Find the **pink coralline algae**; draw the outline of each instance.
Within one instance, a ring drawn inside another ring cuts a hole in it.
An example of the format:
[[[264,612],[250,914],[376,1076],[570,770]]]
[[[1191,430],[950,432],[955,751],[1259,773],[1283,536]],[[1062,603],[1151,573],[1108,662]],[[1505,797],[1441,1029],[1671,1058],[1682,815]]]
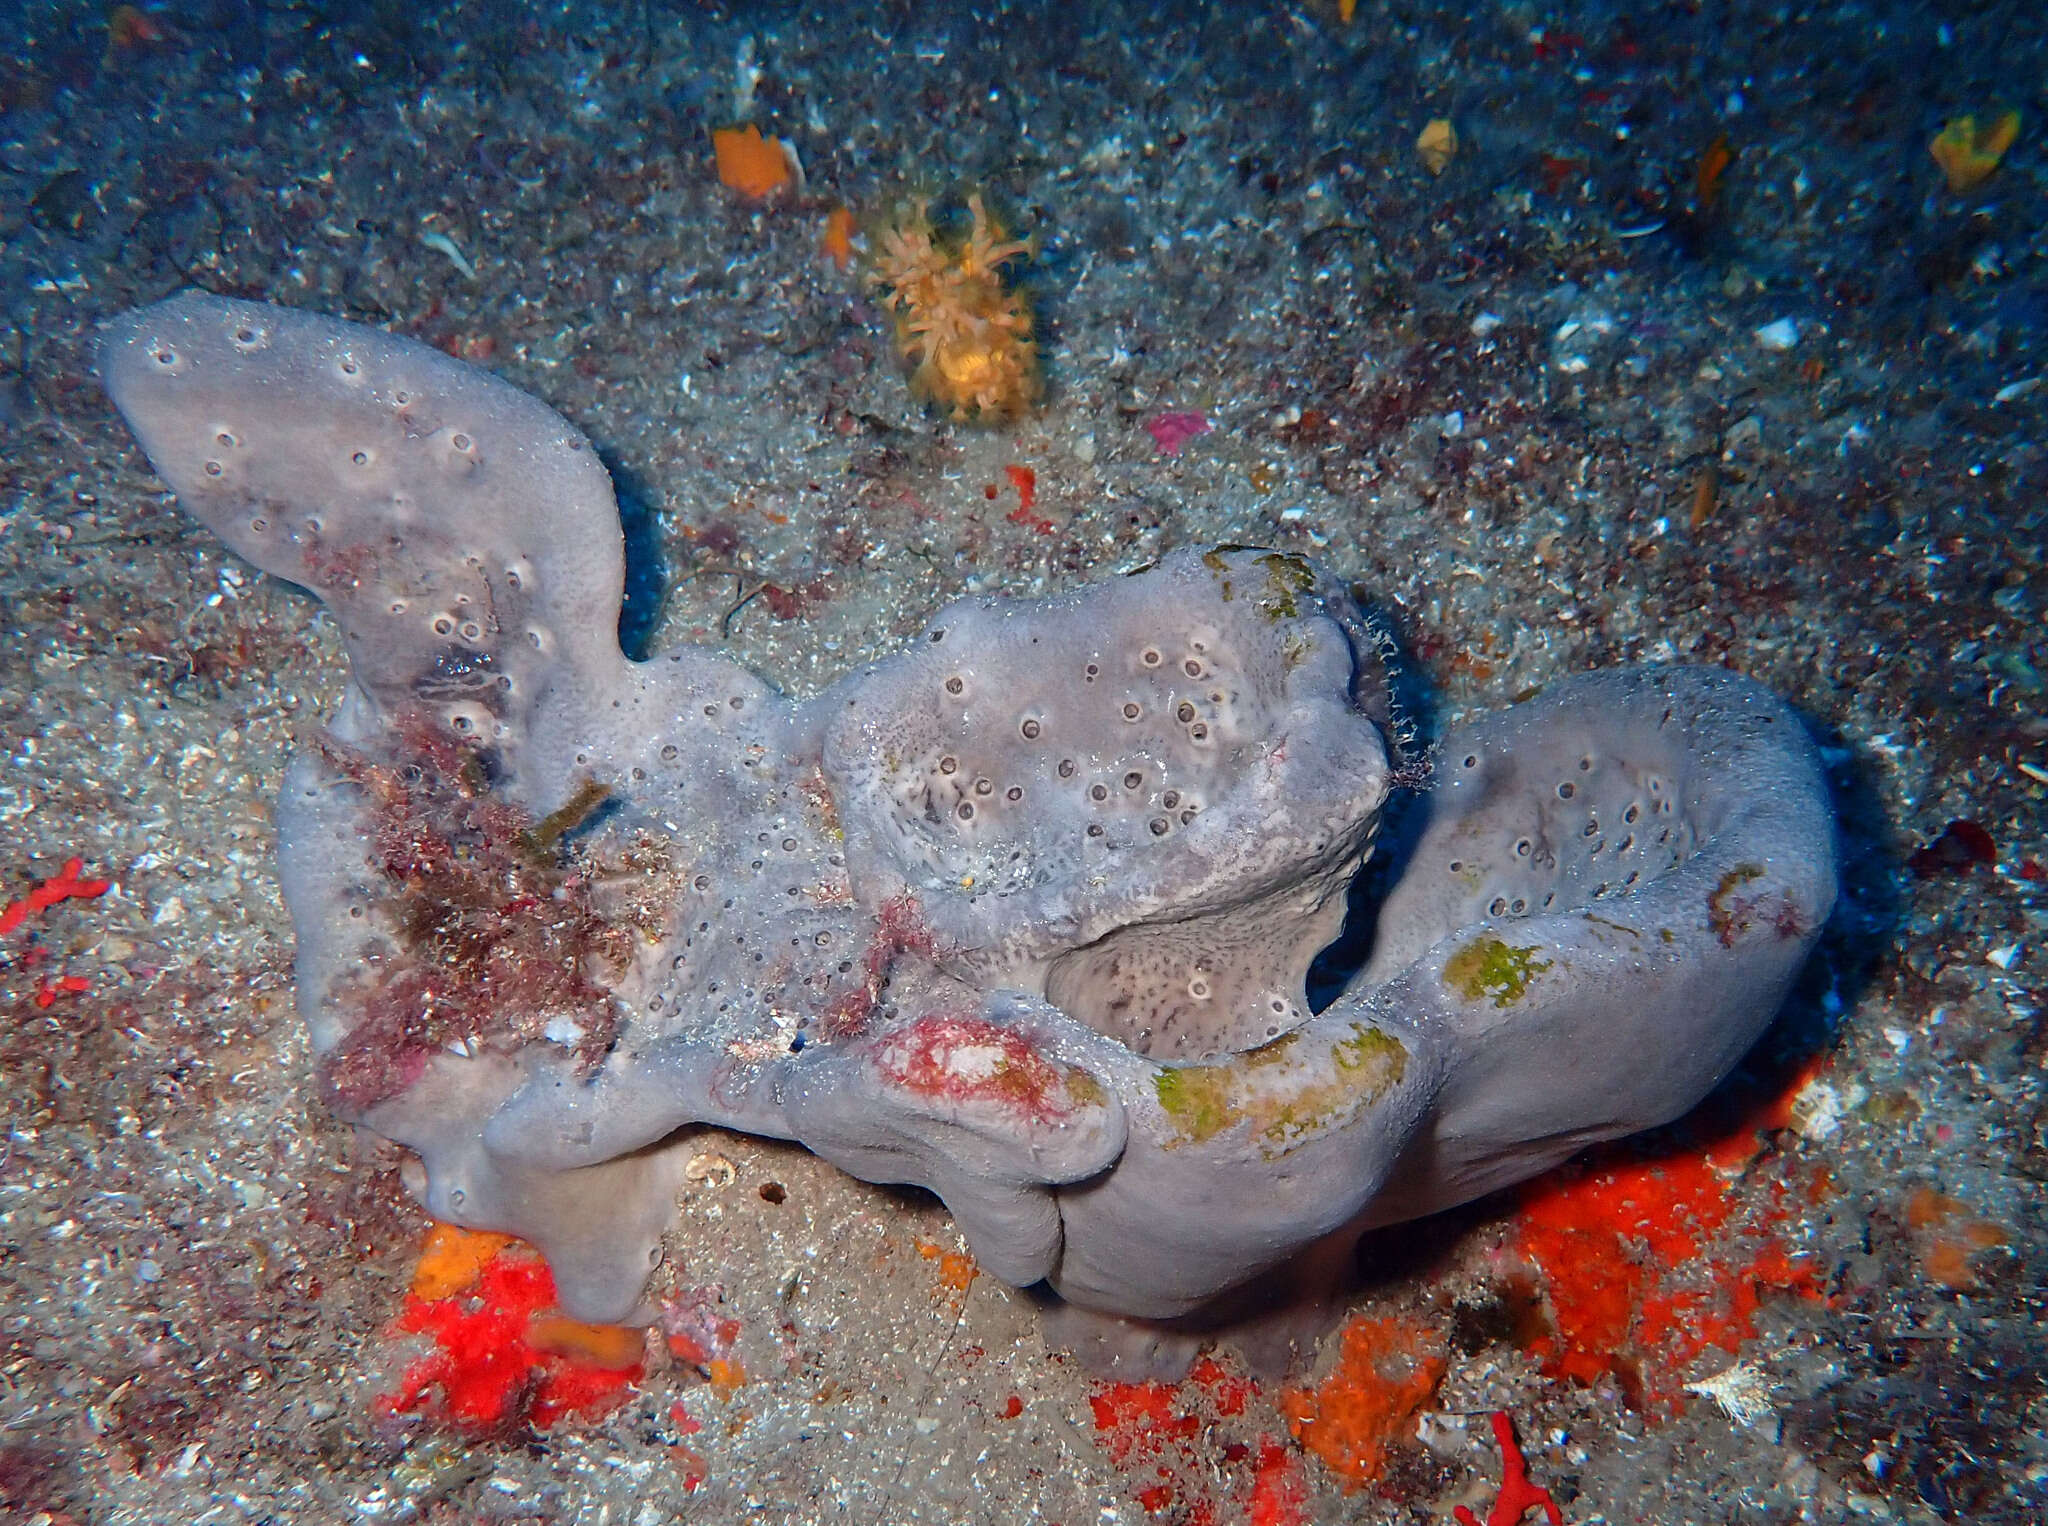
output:
[[[1145,427],[1161,454],[1176,455],[1184,444],[1196,437],[1210,432],[1212,426],[1204,414],[1197,411],[1163,412],[1145,422]]]
[[[183,505],[258,567],[313,589],[342,629],[353,677],[327,735],[293,759],[278,804],[281,874],[298,938],[299,999],[317,1054],[364,1059],[363,1084],[330,1091],[341,1113],[418,1153],[425,1205],[438,1220],[520,1235],[545,1251],[566,1313],[596,1322],[655,1318],[647,1286],[698,1122],[796,1140],[862,1179],[925,1185],[948,1203],[984,1271],[1067,1299],[1067,1339],[1112,1344],[1133,1319],[1159,1367],[1186,1360],[1196,1336],[1171,1328],[1314,1246],[1339,1247],[1369,1227],[1440,1210],[1541,1171],[1580,1147],[1673,1119],[1723,1077],[1770,1019],[1828,915],[1835,893],[1832,818],[1814,750],[1795,715],[1758,685],[1714,668],[1642,668],[1579,676],[1443,738],[1426,818],[1377,909],[1371,957],[1333,1000],[1310,1000],[1308,966],[1337,936],[1399,769],[1390,641],[1335,578],[1297,556],[1232,547],[1177,550],[1140,574],[1030,603],[971,597],[942,608],[904,650],[797,704],[711,649],[678,649],[635,664],[618,649],[623,544],[609,480],[588,442],[548,407],[482,371],[385,333],[272,307],[189,294],[120,319],[101,350],[107,389]],[[1207,420],[1168,414],[1149,426],[1167,451]]]
[[[1097,1099],[1099,1090],[1085,1073],[1055,1063],[1021,1035],[976,1016],[934,1013],[896,1029],[877,1057],[877,1068],[895,1084],[937,1102],[998,1104],[1040,1122],[1053,1123],[1068,1116],[1078,1103]]]

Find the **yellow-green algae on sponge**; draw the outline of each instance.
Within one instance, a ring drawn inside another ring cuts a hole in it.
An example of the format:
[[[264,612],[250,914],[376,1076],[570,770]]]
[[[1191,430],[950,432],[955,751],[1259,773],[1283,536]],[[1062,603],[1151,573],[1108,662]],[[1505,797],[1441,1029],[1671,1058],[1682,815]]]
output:
[[[1261,613],[1269,623],[1299,617],[1298,596],[1313,591],[1316,579],[1315,572],[1305,559],[1296,554],[1273,552],[1257,557],[1257,562],[1267,570],[1269,586],[1257,602]]]
[[[1401,1041],[1372,1026],[1353,1022],[1348,1037],[1328,1045],[1326,1063],[1319,1063],[1296,1032],[1226,1061],[1161,1069],[1154,1079],[1155,1093],[1175,1132],[1167,1146],[1203,1143],[1245,1122],[1269,1155],[1283,1154],[1297,1143],[1347,1121],[1402,1080],[1408,1053]]]
[[[1444,981],[1469,1001],[1491,996],[1495,1007],[1506,1008],[1523,995],[1532,976],[1551,968],[1551,961],[1536,960],[1539,944],[1515,948],[1496,936],[1486,934],[1453,953],[1444,966]]]
[[[1300,616],[1300,596],[1313,593],[1317,576],[1315,570],[1305,558],[1293,553],[1267,552],[1254,558],[1257,565],[1265,569],[1267,580],[1265,590],[1255,595],[1256,607],[1268,624]],[[1257,549],[1234,543],[1224,543],[1211,548],[1201,559],[1219,579],[1221,599],[1228,604],[1237,596],[1227,555]]]

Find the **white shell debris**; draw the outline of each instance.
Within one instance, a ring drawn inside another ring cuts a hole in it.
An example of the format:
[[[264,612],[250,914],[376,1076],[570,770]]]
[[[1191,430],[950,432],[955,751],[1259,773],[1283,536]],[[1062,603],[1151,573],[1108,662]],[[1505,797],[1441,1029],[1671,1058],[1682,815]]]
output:
[[[731,1160],[720,1153],[708,1152],[695,1155],[685,1165],[685,1178],[693,1183],[723,1187],[730,1186],[737,1177],[737,1168]]]
[[[1762,1421],[1776,1419],[1776,1410],[1771,1398],[1781,1386],[1757,1365],[1746,1361],[1738,1361],[1723,1372],[1685,1385],[1685,1391],[1709,1398],[1733,1423],[1753,1429]]]
[[[1789,1111],[1791,1126],[1801,1137],[1810,1141],[1822,1140],[1838,1132],[1846,1115],[1867,1100],[1868,1089],[1854,1082],[1842,1090],[1823,1080],[1817,1078],[1804,1085],[1792,1098]]]
[[[421,244],[444,254],[466,279],[472,281],[479,279],[477,270],[447,232],[431,231],[422,235]]]

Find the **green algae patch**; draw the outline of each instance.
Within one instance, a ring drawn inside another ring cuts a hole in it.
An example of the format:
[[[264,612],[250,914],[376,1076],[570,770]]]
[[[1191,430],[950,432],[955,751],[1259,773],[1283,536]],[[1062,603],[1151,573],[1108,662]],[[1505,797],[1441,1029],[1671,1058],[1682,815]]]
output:
[[[1407,1051],[1400,1041],[1380,1030],[1357,1023],[1352,1023],[1353,1036],[1332,1046],[1331,1056],[1340,1071],[1348,1073],[1371,1072],[1385,1077],[1381,1089],[1398,1083],[1405,1071]]]
[[[1312,592],[1318,582],[1315,570],[1305,558],[1293,553],[1268,552],[1254,557],[1254,564],[1265,571],[1265,586],[1252,594],[1260,614],[1268,624],[1299,617],[1301,596]],[[1226,603],[1232,602],[1237,593],[1228,556],[1257,549],[1237,543],[1220,543],[1202,555],[1203,564],[1218,578],[1221,600]]]
[[[1161,1070],[1155,1078],[1155,1090],[1161,1106],[1175,1125],[1176,1135],[1171,1144],[1206,1142],[1234,1124],[1238,1116],[1231,1100],[1231,1081],[1225,1073],[1229,1066],[1189,1066]]]
[[[1286,1064],[1299,1036],[1291,1032],[1257,1048],[1218,1062],[1162,1069],[1155,1078],[1155,1092],[1162,1108],[1175,1124],[1177,1137],[1172,1143],[1203,1143],[1234,1125],[1244,1116],[1243,1097],[1256,1073]]]
[[[1352,1023],[1349,1036],[1329,1045],[1325,1056],[1314,1056],[1297,1031],[1244,1054],[1217,1063],[1164,1068],[1154,1077],[1155,1094],[1175,1130],[1166,1147],[1204,1143],[1242,1125],[1266,1158],[1273,1158],[1346,1123],[1400,1082],[1405,1073],[1408,1051],[1398,1039],[1365,1024]]]
[[[1531,977],[1552,968],[1552,961],[1536,960],[1540,945],[1513,947],[1497,936],[1487,935],[1456,951],[1446,962],[1443,974],[1444,981],[1469,1001],[1490,996],[1496,1008],[1507,1008],[1524,995]]]

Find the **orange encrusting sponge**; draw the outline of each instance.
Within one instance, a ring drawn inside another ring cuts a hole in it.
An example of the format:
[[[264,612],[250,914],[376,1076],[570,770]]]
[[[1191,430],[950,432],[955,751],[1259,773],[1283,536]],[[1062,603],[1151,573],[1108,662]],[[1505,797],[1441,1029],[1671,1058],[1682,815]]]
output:
[[[638,1329],[578,1322],[555,1311],[556,1289],[547,1264],[531,1248],[511,1237],[435,1224],[422,1250],[411,1290],[394,1327],[398,1332],[429,1337],[435,1349],[407,1366],[397,1390],[379,1401],[389,1414],[423,1412],[461,1434],[475,1436],[545,1429],[562,1418],[598,1416],[622,1403],[642,1374],[643,1340]]]
[[[757,126],[715,128],[711,135],[720,183],[749,200],[760,201],[794,183],[797,174],[793,153],[782,139],[764,136]]]
[[[1396,1316],[1379,1319],[1358,1316],[1343,1329],[1337,1366],[1321,1384],[1313,1389],[1284,1389],[1276,1403],[1297,1440],[1341,1477],[1347,1493],[1380,1477],[1394,1446],[1414,1433],[1415,1418],[1435,1393],[1448,1362],[1433,1333]]]
[[[1009,240],[976,194],[966,199],[972,227],[957,241],[943,236],[931,221],[928,202],[918,201],[878,234],[868,279],[894,317],[897,345],[910,369],[913,394],[945,409],[954,419],[988,421],[1016,417],[1036,402],[1041,387],[1030,309],[1022,295],[1004,285],[1001,266],[1032,252],[1029,241]]]

